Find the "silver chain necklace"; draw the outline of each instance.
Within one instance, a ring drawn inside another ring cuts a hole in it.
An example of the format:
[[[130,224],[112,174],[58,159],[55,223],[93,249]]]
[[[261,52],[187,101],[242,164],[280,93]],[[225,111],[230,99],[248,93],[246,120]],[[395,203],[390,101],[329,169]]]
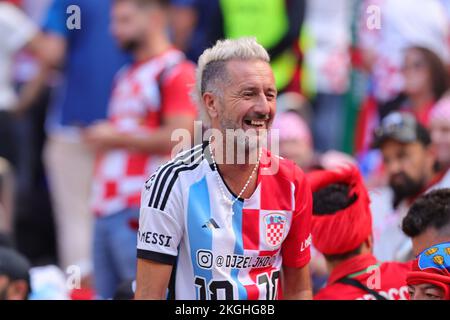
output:
[[[252,172],[241,191],[234,199],[229,199],[226,194],[224,190],[224,182],[221,178],[219,173],[218,170],[214,155],[213,154],[211,144],[212,146],[212,136],[210,136],[209,139],[209,150],[213,164],[214,169],[216,173],[216,176],[217,182],[221,191],[222,197],[227,204],[230,205],[230,211],[231,217],[234,215],[234,211],[233,207],[235,202],[242,196],[245,191],[256,173],[260,163],[260,161],[262,154],[262,148],[260,151],[258,155],[257,162]]]

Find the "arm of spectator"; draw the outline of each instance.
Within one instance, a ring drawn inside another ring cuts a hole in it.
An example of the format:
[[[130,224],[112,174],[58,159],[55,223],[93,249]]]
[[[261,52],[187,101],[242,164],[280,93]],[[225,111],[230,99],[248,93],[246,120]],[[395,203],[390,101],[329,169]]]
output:
[[[283,299],[288,300],[312,300],[313,296],[311,288],[311,282],[310,278],[309,263],[301,268],[295,268],[284,266],[283,269]]]
[[[26,49],[35,56],[38,66],[38,70],[35,76],[20,89],[18,101],[14,109],[16,114],[21,115],[37,100],[39,96],[47,85],[49,79],[55,70],[62,67],[66,50],[66,42],[64,38],[54,35],[46,35],[42,33],[38,33],[26,46]]]
[[[14,109],[15,113],[19,115],[26,111],[39,96],[47,85],[49,78],[54,71],[62,67],[65,59],[67,43],[67,30],[65,21],[63,1],[54,1],[49,9],[46,21],[43,28],[45,32],[37,31],[34,35],[23,47],[35,57],[38,65],[38,70],[34,78],[32,79],[21,88],[18,101]]]
[[[136,288],[135,297],[136,300],[164,300],[166,297],[166,291],[168,287],[173,266],[171,265],[161,263],[150,260],[142,259],[138,258],[137,263]]]
[[[278,56],[285,52],[285,50],[289,48],[299,39],[301,27],[304,19],[306,7],[306,0],[286,0],[288,20],[288,29],[286,33],[280,41],[271,48],[268,48],[268,52],[271,58],[274,59]]]
[[[175,130],[184,130],[184,137],[187,132],[192,139],[193,135],[194,123],[197,116],[197,110],[190,96],[190,85],[195,82],[194,66],[187,62],[179,65],[169,72],[161,87],[162,106],[160,111],[162,119],[161,124],[157,129],[141,131],[139,134],[134,133],[130,134],[120,132],[109,122],[100,123],[89,128],[85,132],[85,138],[88,143],[98,150],[121,148],[136,152],[156,154],[168,154],[179,141],[172,141],[172,135]]]
[[[177,143],[177,141],[171,141],[173,130],[182,129],[188,130],[189,133],[193,134],[194,117],[187,115],[172,116],[167,117],[163,120],[163,124],[157,129],[150,132],[142,133],[138,135],[123,133],[117,130],[113,124],[107,121],[96,124],[86,129],[84,136],[85,141],[97,151],[102,151],[119,148],[128,150],[132,152],[158,154],[165,154],[170,153],[172,149]]]

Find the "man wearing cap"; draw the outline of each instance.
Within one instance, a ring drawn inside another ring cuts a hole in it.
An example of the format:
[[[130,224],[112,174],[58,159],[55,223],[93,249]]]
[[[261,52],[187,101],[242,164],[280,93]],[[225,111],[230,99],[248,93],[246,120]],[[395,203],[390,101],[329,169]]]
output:
[[[371,192],[371,209],[374,221],[374,238],[375,242],[374,253],[377,258],[383,261],[395,260],[400,261],[406,261],[412,258],[412,248],[410,239],[401,231],[401,222],[411,205],[417,197],[432,190],[450,186],[450,171],[439,170],[434,146],[432,145],[430,136],[427,130],[417,122],[413,116],[407,113],[393,112],[383,119],[380,126],[375,132],[374,147],[380,150],[389,185]]]
[[[0,247],[0,300],[26,300],[31,292],[29,269],[30,271],[30,265],[27,259],[12,249],[8,248]]]
[[[446,242],[431,246],[419,254],[417,258],[413,263],[412,271],[407,274],[407,281],[409,294],[411,300],[450,300],[450,242]]]
[[[314,247],[319,251],[324,254],[330,274],[326,287],[319,291],[313,299],[320,300],[407,300],[406,274],[410,269],[410,263],[391,262],[379,263],[372,253],[373,244],[372,235],[372,219],[369,207],[369,198],[358,169],[351,164],[337,169],[311,172],[308,176],[313,192],[313,200],[312,237]]]

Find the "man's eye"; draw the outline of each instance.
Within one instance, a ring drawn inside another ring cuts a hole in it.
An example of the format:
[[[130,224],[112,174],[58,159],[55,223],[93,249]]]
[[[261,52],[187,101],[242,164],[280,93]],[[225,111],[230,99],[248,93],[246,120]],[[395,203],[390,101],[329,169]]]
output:
[[[427,293],[426,296],[430,299],[436,300],[440,298],[439,296],[433,294]]]

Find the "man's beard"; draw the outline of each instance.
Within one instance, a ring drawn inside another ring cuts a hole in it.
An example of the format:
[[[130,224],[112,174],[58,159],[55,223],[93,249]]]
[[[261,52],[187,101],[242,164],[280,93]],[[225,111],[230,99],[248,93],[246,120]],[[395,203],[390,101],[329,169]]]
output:
[[[415,196],[419,194],[423,190],[424,186],[424,178],[419,181],[415,181],[404,173],[403,172],[397,174],[390,179],[389,184],[392,189],[394,193],[394,200],[393,205],[395,209],[396,209],[403,199]],[[398,176],[402,177],[403,182],[395,184],[393,182],[393,178]]]
[[[263,129],[249,129],[246,131],[236,122],[228,118],[222,113],[220,123],[222,130],[223,137],[227,143],[225,147],[225,151],[230,148],[234,148],[237,153],[238,154],[243,151],[245,152],[245,156],[240,154],[242,160],[242,156],[251,162],[255,162],[257,158],[258,153],[261,147],[267,147],[268,139],[268,134],[267,130]],[[231,134],[231,140],[230,137],[230,132]]]

